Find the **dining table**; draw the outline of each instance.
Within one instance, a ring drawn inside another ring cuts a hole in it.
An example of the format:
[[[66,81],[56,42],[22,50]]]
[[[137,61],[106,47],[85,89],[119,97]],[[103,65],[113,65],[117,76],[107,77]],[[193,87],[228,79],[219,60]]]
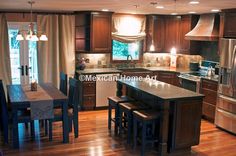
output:
[[[23,109],[28,110],[32,107],[32,104],[36,102],[36,106],[40,108],[41,105],[43,108],[43,103],[45,103],[45,101],[51,101],[52,105],[52,109],[57,108],[61,108],[62,110],[62,115],[63,139],[63,143],[68,143],[69,141],[69,135],[68,114],[68,97],[65,95],[51,83],[42,83],[38,84],[38,91],[32,91],[28,88],[30,88],[30,84],[26,85],[8,85],[7,87],[9,104],[12,110],[12,122],[13,126],[12,130],[13,136],[13,148],[19,148],[19,138],[18,123],[20,122],[18,118],[18,114],[17,112]],[[32,113],[31,115],[31,119],[32,121],[37,120],[36,116],[32,120]],[[41,118],[38,119],[39,121]],[[44,97],[42,98],[39,97]],[[53,109],[52,112],[53,114]]]

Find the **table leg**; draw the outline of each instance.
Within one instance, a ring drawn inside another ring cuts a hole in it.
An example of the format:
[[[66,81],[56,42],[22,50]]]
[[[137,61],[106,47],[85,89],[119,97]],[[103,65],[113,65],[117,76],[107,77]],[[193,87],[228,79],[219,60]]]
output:
[[[68,103],[67,102],[63,102],[62,104],[63,114],[63,143],[68,143],[69,141],[69,133],[68,118]]]
[[[167,148],[168,134],[169,126],[168,128],[169,122],[169,102],[167,101],[161,101],[163,102],[162,105],[163,106],[162,109],[162,114],[160,120],[160,124],[159,141],[159,152],[161,156],[166,155],[167,155]]]
[[[13,125],[13,130],[12,128],[13,136],[13,148],[19,148],[19,141],[18,126],[18,119],[17,112],[17,108],[15,108],[13,107],[12,113],[13,117],[12,115]]]

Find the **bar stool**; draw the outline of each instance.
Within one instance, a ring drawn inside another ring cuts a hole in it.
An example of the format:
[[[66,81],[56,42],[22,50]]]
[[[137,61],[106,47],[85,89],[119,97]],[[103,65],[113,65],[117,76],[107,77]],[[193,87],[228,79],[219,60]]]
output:
[[[152,145],[153,146],[155,142],[158,142],[157,137],[155,134],[156,130],[156,124],[157,124],[160,117],[160,113],[158,111],[152,110],[139,110],[133,112],[133,143],[134,149],[136,148],[137,140],[137,138],[141,140],[141,155],[143,156],[145,152],[145,148],[147,143],[151,143]],[[141,138],[138,134],[139,130],[142,130],[141,134]]]
[[[114,122],[115,130],[115,134],[118,134],[118,130],[119,118],[119,109],[118,105],[119,103],[128,102],[134,101],[135,100],[126,96],[122,96],[120,97],[116,96],[114,97],[108,97],[108,128],[110,131],[111,127],[111,122]],[[115,109],[115,116],[113,119],[112,116],[112,109]]]
[[[123,129],[125,129],[127,130],[127,143],[130,144],[131,140],[131,136],[133,125],[133,117],[132,112],[136,110],[140,110],[149,109],[149,107],[141,103],[120,103],[119,106],[120,111],[119,114],[119,123],[120,135]],[[123,127],[122,123],[126,124],[127,121],[128,126],[127,128],[125,124]]]

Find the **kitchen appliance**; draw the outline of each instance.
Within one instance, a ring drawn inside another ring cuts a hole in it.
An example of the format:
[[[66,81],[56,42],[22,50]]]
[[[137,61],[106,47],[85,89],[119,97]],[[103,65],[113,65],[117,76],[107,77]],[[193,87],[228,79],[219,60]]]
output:
[[[117,85],[116,80],[119,76],[121,74],[99,74],[97,75],[96,76],[97,79],[96,84],[96,107],[107,107],[108,105],[108,103],[107,98],[111,96],[116,96]]]
[[[201,77],[208,77],[208,73],[211,73],[211,76],[215,76],[213,77],[216,78],[219,76],[214,74],[213,75],[214,67],[218,65],[218,62],[208,61],[209,60],[205,60],[201,61],[201,66],[198,65],[199,66],[198,71],[192,71],[188,73],[182,73],[178,76],[180,81],[181,87],[182,87],[189,90],[200,93],[200,87]],[[197,66],[198,63],[192,63],[193,68],[196,68]]]
[[[235,134],[236,134],[236,39],[230,39],[222,38],[220,41],[221,45],[220,46],[220,55],[221,53],[220,60],[219,82],[218,94],[217,105],[216,110],[215,123],[217,126]]]
[[[199,63],[197,62],[190,62],[189,65],[189,69],[192,71],[198,71],[199,69]]]

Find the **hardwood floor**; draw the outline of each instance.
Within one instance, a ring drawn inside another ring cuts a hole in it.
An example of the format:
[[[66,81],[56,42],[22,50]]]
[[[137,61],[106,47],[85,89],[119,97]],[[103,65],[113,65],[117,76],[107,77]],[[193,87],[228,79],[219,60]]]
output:
[[[6,146],[1,146],[4,155],[15,156],[37,156],[41,155],[45,156],[49,155],[64,156],[64,155],[71,156],[100,156],[104,155],[108,156],[115,155],[120,156],[124,155],[127,156],[140,155],[139,151],[138,149],[134,151],[126,145],[125,141],[119,137],[115,137],[113,133],[110,133],[107,127],[107,110],[103,110],[99,111],[80,112],[79,117],[79,138],[75,139],[72,132],[70,135],[70,144],[62,144],[62,132],[61,123],[54,124],[53,137],[53,141],[49,143],[48,136],[44,136],[44,129],[39,130],[39,126],[37,123],[36,134],[36,138],[34,141],[30,139],[30,132],[25,129],[22,124],[20,130],[20,150],[14,150],[10,147]],[[202,119],[200,145],[192,147],[192,153],[185,155],[202,156],[236,156],[236,136],[227,133],[217,128],[212,124]],[[151,150],[151,152],[147,152],[146,156],[153,155],[157,155],[157,152],[155,150]],[[184,156],[184,153],[179,155]]]

